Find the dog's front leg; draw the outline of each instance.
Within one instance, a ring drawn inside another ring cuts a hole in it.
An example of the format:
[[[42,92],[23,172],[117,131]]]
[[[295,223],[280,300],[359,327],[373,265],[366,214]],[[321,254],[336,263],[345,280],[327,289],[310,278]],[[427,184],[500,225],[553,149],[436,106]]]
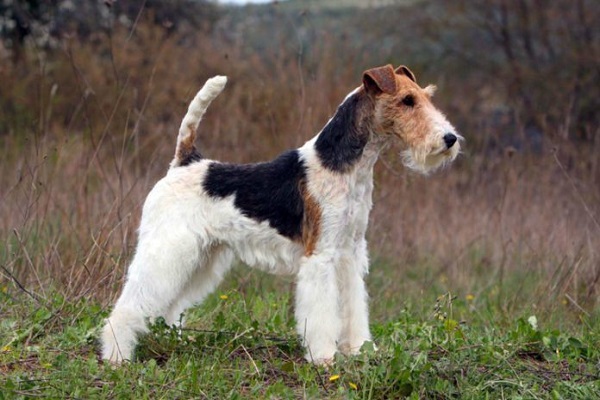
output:
[[[368,260],[367,241],[363,238],[356,242],[355,247],[344,252],[342,256],[338,270],[338,281],[340,285],[340,304],[342,320],[342,327],[339,345],[340,350],[345,354],[357,354],[364,343],[371,340],[368,317],[368,296],[364,279],[368,272]]]
[[[307,350],[306,359],[316,364],[328,364],[332,362],[337,346],[336,342],[339,336],[341,328],[341,321],[339,316],[338,289],[336,274],[337,257],[334,251],[324,252],[303,257],[297,278],[296,307],[296,318],[298,334],[303,338],[303,343]]]

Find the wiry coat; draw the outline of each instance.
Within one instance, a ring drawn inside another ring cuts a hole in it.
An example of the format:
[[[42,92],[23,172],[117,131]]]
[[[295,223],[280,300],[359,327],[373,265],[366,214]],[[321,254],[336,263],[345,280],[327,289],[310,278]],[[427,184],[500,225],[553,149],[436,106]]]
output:
[[[429,101],[432,89],[420,89],[408,68],[387,66],[365,71],[362,85],[348,95],[322,131],[300,148],[286,152],[270,162],[243,165],[229,164],[203,158],[194,145],[196,128],[210,103],[224,89],[226,77],[211,78],[194,98],[180,128],[175,157],[166,176],[155,185],[144,203],[137,250],[128,271],[125,286],[103,331],[103,357],[114,362],[132,358],[138,334],[147,331],[146,319],[163,316],[169,324],[177,324],[186,308],[202,301],[221,281],[235,258],[252,267],[278,274],[292,274],[297,277],[296,308],[297,330],[307,349],[307,359],[317,363],[330,362],[337,349],[346,353],[356,353],[365,341],[371,340],[368,323],[367,295],[364,278],[368,271],[368,255],[365,237],[372,201],[373,167],[381,150],[396,135],[406,146],[406,164],[423,172],[456,158],[459,147],[454,129]]]

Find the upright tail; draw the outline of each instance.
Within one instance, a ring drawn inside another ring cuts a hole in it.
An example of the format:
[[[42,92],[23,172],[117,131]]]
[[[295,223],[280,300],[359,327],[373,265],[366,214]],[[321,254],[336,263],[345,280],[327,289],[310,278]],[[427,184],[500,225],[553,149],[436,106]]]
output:
[[[194,161],[202,159],[201,155],[196,148],[194,144],[196,136],[196,131],[201,120],[211,102],[221,93],[225,86],[227,81],[227,76],[217,76],[208,79],[204,85],[196,95],[190,104],[187,112],[181,123],[178,135],[175,155],[170,165],[171,167],[184,166],[189,164]]]

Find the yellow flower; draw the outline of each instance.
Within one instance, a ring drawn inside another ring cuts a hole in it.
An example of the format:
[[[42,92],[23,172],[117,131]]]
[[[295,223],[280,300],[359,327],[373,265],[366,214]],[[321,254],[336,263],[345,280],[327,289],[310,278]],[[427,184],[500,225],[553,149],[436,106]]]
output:
[[[475,298],[475,296],[471,294],[467,294],[466,296],[466,300],[469,301],[473,301]]]
[[[226,295],[220,295],[220,299],[224,300],[228,299],[228,296]]]
[[[8,352],[12,349],[10,349],[10,345],[6,345],[2,347],[1,352]]]
[[[339,379],[340,377],[340,375],[336,374],[337,375],[333,375],[329,377],[329,381],[332,382],[333,382]]]
[[[348,382],[348,384],[353,390],[357,390],[357,386],[356,384],[352,382]]]

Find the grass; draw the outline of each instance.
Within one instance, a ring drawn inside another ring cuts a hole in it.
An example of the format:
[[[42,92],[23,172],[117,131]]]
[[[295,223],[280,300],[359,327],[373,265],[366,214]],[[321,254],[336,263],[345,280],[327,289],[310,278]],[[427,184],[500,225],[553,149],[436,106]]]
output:
[[[188,313],[186,327],[181,333],[158,320],[138,346],[136,362],[117,367],[101,362],[98,357],[97,330],[108,311],[97,302],[84,297],[71,302],[57,294],[37,300],[5,288],[2,293],[0,333],[0,399],[45,397],[50,398],[346,398],[356,399],[423,398],[448,399],[516,398],[533,399],[591,399],[600,397],[600,319],[598,314],[578,314],[565,303],[556,307],[554,319],[537,316],[532,305],[522,305],[508,315],[501,307],[503,300],[516,297],[509,284],[502,293],[496,288],[485,289],[476,295],[469,293],[452,294],[443,290],[450,282],[443,278],[418,295],[399,292],[380,301],[378,290],[372,287],[372,329],[377,349],[368,343],[356,357],[337,356],[331,368],[316,367],[302,360],[303,350],[294,331],[290,280],[237,267],[222,286],[201,305]],[[417,265],[406,276],[412,276],[394,288],[420,286]],[[395,276],[391,264],[374,263],[374,276]],[[580,322],[560,326],[560,319]]]

